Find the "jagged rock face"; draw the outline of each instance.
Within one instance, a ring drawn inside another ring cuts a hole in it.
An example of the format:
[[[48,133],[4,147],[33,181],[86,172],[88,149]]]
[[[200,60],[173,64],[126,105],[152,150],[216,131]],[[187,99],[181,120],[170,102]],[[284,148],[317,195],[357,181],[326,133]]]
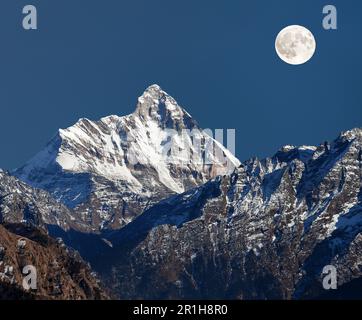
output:
[[[147,211],[120,231],[111,233],[106,237],[114,244],[114,252],[103,257],[105,264],[96,266],[102,273],[105,280],[121,298],[179,298],[298,299],[319,297],[326,292],[322,286],[322,268],[329,264],[337,268],[339,286],[362,276],[362,129],[356,129],[343,134],[331,144],[326,143],[318,147],[284,147],[273,157],[261,161],[254,159],[242,164],[232,175],[218,178],[198,188],[161,202]]]
[[[175,100],[154,84],[139,98],[136,110],[133,114],[124,117],[110,116],[97,121],[81,119],[73,126],[58,133],[49,143],[47,147],[21,168],[15,171],[15,175],[32,186],[49,191],[53,197],[75,211],[82,221],[94,229],[118,229],[130,222],[145,209],[170,195],[180,193],[204,183],[215,176],[229,173],[241,163],[228,151],[203,132],[187,112],[177,104]],[[192,138],[187,134],[186,130],[192,133]]]
[[[15,300],[23,299],[78,300],[108,299],[108,295],[102,289],[97,278],[88,265],[82,260],[78,254],[65,247],[62,243],[51,238],[43,231],[34,227],[28,226],[21,224],[6,224],[0,226],[0,300],[8,299]],[[24,267],[30,265],[36,268],[36,289],[29,289],[25,290],[23,284],[24,275],[22,273]]]
[[[78,230],[87,230],[87,226],[75,223],[75,213],[71,212],[66,206],[54,200],[48,192],[33,188],[14,177],[4,171],[0,170],[0,223],[26,223],[45,228],[48,225],[55,225],[65,230],[69,230],[69,228],[75,228]]]

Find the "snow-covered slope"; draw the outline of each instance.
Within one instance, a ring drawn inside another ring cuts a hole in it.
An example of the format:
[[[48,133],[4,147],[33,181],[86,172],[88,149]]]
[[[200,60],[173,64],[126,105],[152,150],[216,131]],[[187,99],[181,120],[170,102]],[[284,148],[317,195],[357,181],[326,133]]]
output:
[[[272,157],[263,160],[253,159],[245,162],[229,176],[218,177],[204,185],[163,201],[148,210],[121,230],[110,233],[107,238],[114,246],[113,255],[106,257],[110,263],[98,267],[105,277],[122,298],[166,299],[170,298],[265,299],[314,298],[326,292],[322,285],[322,269],[330,264],[337,268],[339,286],[362,276],[362,129],[355,129],[343,133],[333,142],[314,147],[301,147],[285,146]]]
[[[96,229],[112,228],[117,229],[128,223],[150,205],[170,195],[180,193],[199,185],[218,175],[231,173],[241,163],[219,143],[203,132],[189,114],[171,97],[158,86],[154,85],[149,87],[139,99],[135,112],[127,116],[109,116],[96,121],[81,118],[75,125],[60,131],[41,152],[14,173],[18,177],[30,185],[50,192],[54,198],[78,212],[84,222]],[[192,138],[188,133],[192,132]]]
[[[53,225],[59,227],[64,230],[68,230],[71,228],[81,231],[87,231],[88,227],[82,223],[78,224],[76,220],[76,214],[70,210],[64,205],[54,200],[48,192],[33,188],[6,172],[0,169],[0,223],[21,223],[30,224],[39,227],[46,228],[47,225]]]

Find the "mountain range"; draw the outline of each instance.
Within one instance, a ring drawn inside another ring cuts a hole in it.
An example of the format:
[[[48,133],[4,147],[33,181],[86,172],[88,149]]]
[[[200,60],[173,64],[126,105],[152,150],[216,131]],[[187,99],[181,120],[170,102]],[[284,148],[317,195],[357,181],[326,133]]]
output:
[[[23,166],[11,172],[0,171],[0,220],[5,232],[12,232],[15,224],[18,228],[33,228],[50,239],[58,238],[71,253],[75,248],[80,254],[79,261],[86,266],[85,259],[98,275],[89,273],[92,283],[103,281],[96,294],[78,295],[83,298],[154,299],[316,299],[332,293],[323,289],[323,267],[333,265],[338,273],[338,286],[348,291],[348,286],[362,279],[362,183],[362,129],[358,128],[341,133],[334,141],[315,146],[284,146],[272,156],[262,160],[255,158],[242,163],[217,141],[200,128],[195,120],[170,96],[156,84],[148,88],[138,100],[135,112],[127,116],[111,116],[95,121],[81,119],[73,126],[58,131],[45,148]],[[81,292],[83,280],[73,285]],[[41,296],[51,297],[45,289]],[[75,298],[69,294],[58,298]]]

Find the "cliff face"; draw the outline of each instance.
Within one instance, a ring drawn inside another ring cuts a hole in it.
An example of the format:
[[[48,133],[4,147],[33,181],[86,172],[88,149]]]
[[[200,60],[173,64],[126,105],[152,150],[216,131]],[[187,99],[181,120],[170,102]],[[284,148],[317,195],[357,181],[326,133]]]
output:
[[[22,224],[6,224],[0,226],[0,299],[51,299],[64,300],[105,299],[108,297],[100,286],[99,282],[87,264],[82,260],[78,254],[65,247],[62,241],[50,238],[44,231],[35,227]],[[23,286],[23,268],[29,265],[35,266],[37,275],[36,290],[25,290]]]

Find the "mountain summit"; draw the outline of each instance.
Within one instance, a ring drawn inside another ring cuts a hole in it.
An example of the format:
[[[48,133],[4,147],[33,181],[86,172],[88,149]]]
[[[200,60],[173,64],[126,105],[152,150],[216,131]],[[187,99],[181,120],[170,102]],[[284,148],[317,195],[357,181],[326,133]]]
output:
[[[204,183],[215,176],[231,173],[241,163],[219,143],[200,129],[195,120],[170,96],[157,85],[152,85],[139,97],[135,113],[121,117],[113,115],[94,121],[82,118],[74,125],[66,129],[61,129],[45,148],[23,166],[14,172],[16,176],[30,185],[50,192],[54,198],[75,211],[81,222],[89,224],[94,230],[107,228],[116,229],[125,225],[150,205],[170,195],[180,193]]]

